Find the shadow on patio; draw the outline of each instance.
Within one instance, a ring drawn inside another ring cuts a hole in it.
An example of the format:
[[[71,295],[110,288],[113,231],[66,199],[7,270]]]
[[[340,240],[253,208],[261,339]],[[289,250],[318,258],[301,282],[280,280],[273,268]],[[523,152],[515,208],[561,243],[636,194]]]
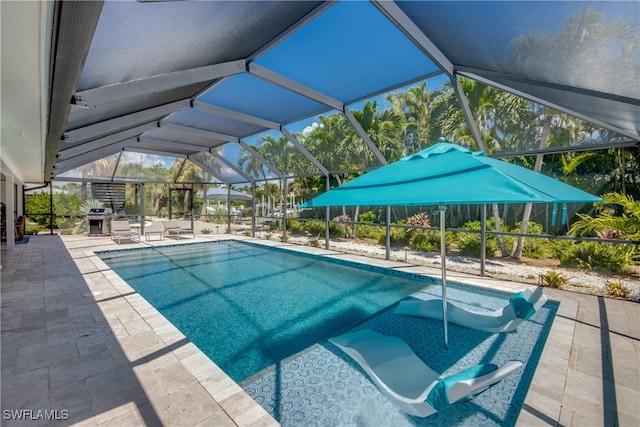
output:
[[[29,244],[17,246],[15,251],[2,251],[2,426],[31,424],[35,420],[51,420],[60,425],[81,423],[85,425],[194,425],[202,422],[219,425],[243,424],[231,418],[247,414],[246,399],[239,398],[239,388],[220,370],[154,310],[147,310],[143,299],[133,292],[123,293],[113,285],[110,271],[104,271],[90,257],[97,244],[106,244],[106,240],[79,240],[64,243],[61,236],[33,236]],[[250,419],[245,419],[244,425],[252,424]]]

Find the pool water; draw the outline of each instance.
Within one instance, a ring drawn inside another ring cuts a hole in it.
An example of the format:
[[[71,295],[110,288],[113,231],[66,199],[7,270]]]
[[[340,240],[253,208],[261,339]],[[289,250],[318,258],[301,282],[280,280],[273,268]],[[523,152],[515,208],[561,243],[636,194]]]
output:
[[[395,315],[392,306],[375,314],[353,329],[368,328],[383,334],[398,337],[405,341],[422,361],[436,371],[450,375],[482,363],[502,365],[511,359],[524,362],[523,368],[472,400],[458,403],[427,418],[413,417],[403,412],[396,403],[379,389],[356,363],[329,342],[315,345],[268,370],[263,371],[240,384],[246,392],[285,427],[312,426],[369,426],[420,427],[424,426],[505,427],[515,426],[559,305],[549,299],[541,309],[514,331],[506,333],[492,334],[452,324],[448,327],[449,347],[445,350],[443,344],[443,325],[441,320]],[[492,311],[504,305],[509,300],[509,294],[501,291],[450,282],[448,289],[449,301],[476,311]],[[440,285],[414,295],[410,298],[429,299],[441,296]]]
[[[320,343],[355,326],[386,307],[414,293],[434,286],[437,281],[425,277],[395,274],[355,267],[344,262],[335,262],[243,242],[226,241],[201,244],[102,252],[98,254],[103,261],[170,321],[191,341],[238,383],[264,369],[278,363],[316,343]]]

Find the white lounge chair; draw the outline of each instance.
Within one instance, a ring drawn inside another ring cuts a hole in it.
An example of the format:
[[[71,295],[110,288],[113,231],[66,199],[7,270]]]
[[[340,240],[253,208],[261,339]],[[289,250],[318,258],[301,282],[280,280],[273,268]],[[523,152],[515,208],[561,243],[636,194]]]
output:
[[[119,244],[122,239],[134,241],[139,241],[139,233],[131,229],[128,221],[122,220],[111,221],[111,239]]]
[[[505,306],[492,312],[477,312],[466,310],[447,301],[447,321],[466,327],[491,333],[496,333],[512,331],[529,318],[544,305],[547,300],[541,288],[531,287],[513,295]],[[394,312],[395,314],[439,319],[443,319],[443,305],[441,299],[431,299],[424,301],[411,300],[400,302]]]
[[[195,236],[194,230],[186,228],[181,227],[177,221],[171,220],[166,221],[162,221],[164,228],[165,235],[169,237],[174,236],[179,240],[181,235],[189,234],[193,235],[194,240]]]
[[[396,337],[387,336],[365,329],[333,338],[329,340],[358,363],[380,389],[390,397],[407,413],[414,416],[427,417],[445,409],[458,402],[470,399],[513,373],[524,365],[519,361],[509,361],[499,368],[492,364],[484,364],[471,367],[451,376],[443,377],[427,366],[411,349],[406,342]]]

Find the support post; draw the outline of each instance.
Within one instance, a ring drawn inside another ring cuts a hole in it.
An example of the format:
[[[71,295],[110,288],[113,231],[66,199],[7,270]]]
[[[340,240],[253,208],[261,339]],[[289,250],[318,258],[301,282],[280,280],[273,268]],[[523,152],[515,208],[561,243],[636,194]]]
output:
[[[486,224],[487,208],[486,204],[483,203],[481,213],[481,254],[480,275],[485,277],[486,253]]]
[[[390,232],[391,226],[391,206],[387,206],[386,211],[386,234],[385,255],[385,259],[388,260],[390,259],[390,244],[391,236],[390,237],[391,230]]]
[[[445,218],[446,209],[446,205],[440,204],[438,208],[440,213],[441,251],[442,284],[443,317],[444,339],[444,346],[445,350],[448,350],[448,338],[447,315],[447,296],[446,273],[446,243],[445,234],[446,230],[445,226],[446,216]]]
[[[330,207],[327,206],[325,209],[325,249],[330,249],[329,240],[330,235],[329,230],[329,225]],[[326,175],[326,191],[330,191],[330,180],[329,175]]]
[[[140,236],[143,236],[145,232],[145,224],[146,220],[145,215],[145,185],[144,183],[140,183],[140,209],[141,213],[140,218]]]
[[[252,233],[252,237],[256,238],[256,185],[254,180],[252,183],[252,217],[251,221]]]
[[[283,181],[282,188],[282,199],[281,197],[282,203],[282,220],[283,238],[283,242],[287,242],[287,228],[286,224],[287,218],[287,197],[288,189],[286,177],[281,180]]]
[[[49,218],[50,226],[50,235],[53,235],[54,221],[53,197],[52,181],[49,182],[50,196],[49,200],[50,204]]]

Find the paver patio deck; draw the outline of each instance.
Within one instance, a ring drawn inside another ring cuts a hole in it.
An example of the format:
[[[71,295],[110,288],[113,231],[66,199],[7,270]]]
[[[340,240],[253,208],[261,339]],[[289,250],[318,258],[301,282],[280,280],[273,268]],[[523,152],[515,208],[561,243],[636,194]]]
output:
[[[233,381],[93,254],[94,250],[156,245],[177,244],[169,240],[118,245],[107,238],[80,236],[38,235],[9,253],[2,247],[1,295],[2,425],[167,425],[266,426],[278,424]],[[559,309],[517,424],[523,426],[640,426],[640,304],[632,302],[549,289],[544,289],[549,298],[560,301]],[[439,276],[439,270],[392,261],[378,260],[307,247],[293,247],[298,250],[346,258]],[[448,277],[454,280],[513,291],[523,289],[523,284],[451,272]],[[31,419],[38,416],[58,419],[37,424]],[[206,240],[200,235],[195,241]]]

